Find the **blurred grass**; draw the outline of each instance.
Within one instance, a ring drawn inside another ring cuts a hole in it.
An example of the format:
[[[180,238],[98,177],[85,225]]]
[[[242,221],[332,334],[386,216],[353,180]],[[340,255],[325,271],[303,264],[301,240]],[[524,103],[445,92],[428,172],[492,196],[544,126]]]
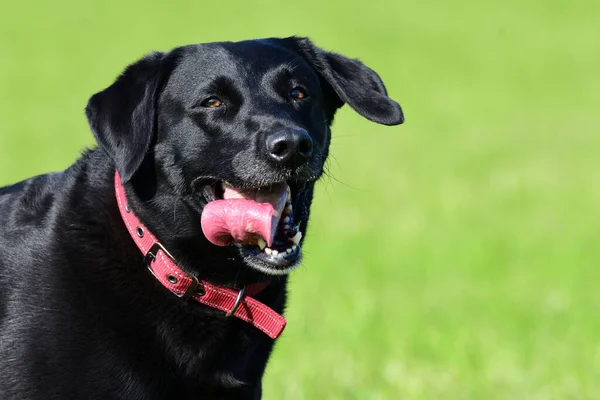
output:
[[[600,232],[600,181],[598,111],[600,107],[600,3],[590,0],[509,0],[500,2],[372,1],[237,2],[217,3],[190,1],[150,2],[112,1],[4,2],[0,4],[0,185],[36,174],[67,167],[92,140],[82,111],[89,95],[107,86],[125,65],[152,49],[164,50],[185,43],[297,34],[310,36],[319,45],[361,59],[381,74],[391,95],[403,104],[408,123],[398,128],[377,127],[344,108],[335,122],[329,178],[320,184],[306,248],[306,265],[293,275],[286,333],[278,344],[264,380],[266,399],[600,399],[600,279],[597,237]]]

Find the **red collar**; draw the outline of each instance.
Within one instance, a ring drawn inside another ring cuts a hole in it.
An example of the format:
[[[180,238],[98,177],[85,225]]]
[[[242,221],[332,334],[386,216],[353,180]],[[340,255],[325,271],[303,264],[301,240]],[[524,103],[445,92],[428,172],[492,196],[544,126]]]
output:
[[[217,286],[188,274],[178,267],[174,259],[151,232],[143,225],[128,206],[124,187],[122,186],[119,174],[115,172],[115,191],[120,213],[133,240],[144,255],[144,261],[149,270],[162,285],[177,296],[186,300],[191,299],[204,305],[224,311],[228,317],[234,316],[247,322],[264,332],[273,339],[277,338],[286,326],[286,319],[264,304],[249,296],[257,294],[266,287],[267,283],[249,285],[237,291],[221,286]]]

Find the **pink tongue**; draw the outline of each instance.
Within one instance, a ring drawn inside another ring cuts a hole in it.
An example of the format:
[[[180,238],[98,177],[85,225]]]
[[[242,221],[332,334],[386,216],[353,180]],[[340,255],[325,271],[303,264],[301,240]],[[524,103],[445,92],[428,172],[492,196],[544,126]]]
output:
[[[209,241],[218,246],[226,246],[233,241],[248,244],[256,244],[259,236],[263,238],[268,246],[272,245],[281,214],[286,203],[289,191],[287,184],[279,184],[268,189],[261,189],[239,190],[229,186],[224,186],[223,200],[210,201],[204,208],[201,218],[202,231]]]

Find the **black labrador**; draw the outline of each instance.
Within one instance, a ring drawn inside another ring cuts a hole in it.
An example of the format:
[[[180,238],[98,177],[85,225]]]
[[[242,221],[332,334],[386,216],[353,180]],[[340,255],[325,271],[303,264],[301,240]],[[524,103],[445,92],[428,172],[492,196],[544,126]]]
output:
[[[126,68],[112,85],[91,97],[85,111],[99,148],[86,151],[67,171],[34,177],[0,190],[0,399],[260,399],[261,379],[274,341],[253,322],[252,309],[231,310],[200,303],[203,282],[239,295],[225,304],[230,308],[246,305],[246,295],[280,315],[285,305],[287,274],[300,263],[302,238],[306,231],[315,182],[322,175],[331,137],[330,128],[336,110],[345,103],[367,119],[387,126],[403,123],[402,108],[389,97],[379,75],[358,61],[321,49],[302,37],[188,45],[165,53],[152,53]],[[137,244],[144,230],[128,230],[124,221],[127,214],[135,215],[194,286],[194,300],[168,287],[177,277],[167,276],[168,283],[147,270],[158,254],[143,254]],[[115,182],[122,184],[127,201],[125,212],[117,206]],[[250,296],[240,290],[254,284],[262,288]],[[204,218],[203,211],[210,205],[217,214]],[[255,211],[256,205],[267,205],[267,211]],[[276,224],[256,228],[272,218]]]

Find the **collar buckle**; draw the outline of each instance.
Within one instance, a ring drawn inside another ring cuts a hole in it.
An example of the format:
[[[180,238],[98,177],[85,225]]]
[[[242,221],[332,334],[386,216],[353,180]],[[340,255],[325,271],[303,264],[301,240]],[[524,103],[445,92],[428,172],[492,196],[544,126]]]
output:
[[[176,264],[176,262],[174,258],[160,242],[155,242],[144,256],[144,264],[153,276],[158,279],[151,267],[152,262],[157,260],[158,255],[158,251],[162,251],[172,262]],[[183,294],[173,293],[184,300],[188,300],[195,294],[202,296],[205,294],[205,289],[201,285],[196,276],[186,274],[186,277],[190,279],[190,283]]]

